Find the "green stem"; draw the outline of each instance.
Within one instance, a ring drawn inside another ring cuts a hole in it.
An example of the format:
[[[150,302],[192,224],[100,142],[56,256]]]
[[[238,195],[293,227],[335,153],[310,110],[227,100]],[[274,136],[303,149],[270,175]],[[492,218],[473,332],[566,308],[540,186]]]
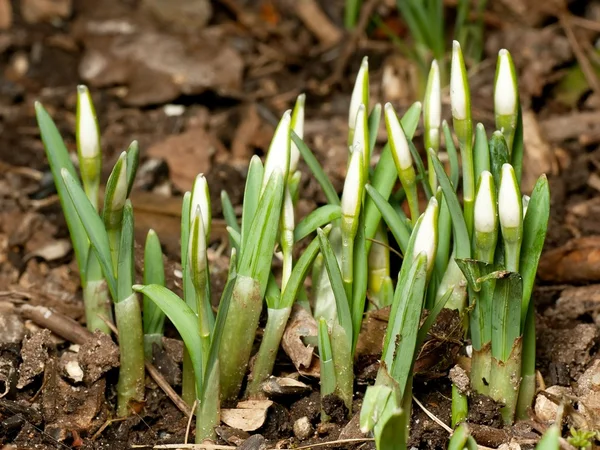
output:
[[[530,302],[524,326],[523,341],[523,349],[521,373],[522,378],[520,387],[516,413],[517,419],[522,420],[528,419],[528,411],[532,404],[536,391],[535,357],[536,349],[535,313],[534,311],[533,302]]]
[[[103,276],[101,267],[94,251],[89,251],[86,266],[86,281],[83,287],[83,296],[87,327],[92,332],[97,329],[109,335],[111,330],[102,318],[103,317],[113,322],[112,305],[106,281]]]
[[[410,182],[412,183],[407,183],[403,186],[405,190],[410,212],[412,225],[414,226],[420,214],[419,209],[418,195],[416,182]]]
[[[184,347],[183,363],[182,376],[182,398],[188,406],[192,406],[196,397],[196,379],[192,361],[189,355],[187,348]]]
[[[206,374],[206,379],[203,388],[203,392],[199,395],[196,413],[196,436],[195,440],[197,444],[201,444],[204,440],[209,439],[214,440],[216,436],[215,429],[220,423],[220,401],[218,393],[220,386],[219,363],[218,360],[212,365],[210,372]]]
[[[454,428],[460,423],[465,421],[467,417],[468,413],[468,405],[467,396],[464,394],[453,384],[452,387],[452,405],[451,409],[452,413],[452,427]]]
[[[485,395],[489,395],[489,388],[491,373],[491,344],[488,342],[482,346],[480,350],[473,349],[470,378],[472,386],[478,393]]]
[[[342,252],[341,265],[343,282],[347,298],[352,300],[353,268],[353,264],[354,258],[353,254],[354,244],[354,238],[345,234],[342,230]]]
[[[268,317],[261,344],[255,360],[250,382],[247,391],[247,396],[251,397],[260,397],[262,383],[271,375],[277,354],[285,328],[291,312],[291,307],[278,309],[268,308]]]
[[[519,386],[521,378],[521,366],[522,338],[518,338],[514,342],[512,350],[508,359],[504,362],[492,357],[491,364],[490,397],[495,400],[505,405],[501,410],[502,419],[506,425],[511,425],[514,421],[515,412],[519,390]]]
[[[118,385],[118,415],[122,417],[129,416],[131,408],[144,401],[145,379],[143,336],[140,304],[136,295],[133,294],[115,304],[115,314],[117,326],[119,333],[120,367]]]
[[[112,262],[114,269],[114,276],[117,277],[118,257],[121,238],[121,230],[120,225],[116,228],[107,228],[107,231],[109,242],[110,251]]]
[[[354,383],[354,367],[351,348],[352,337],[346,334],[343,327],[336,321],[334,321],[331,334],[331,341],[333,354],[333,358],[336,376],[336,393],[343,401],[349,412],[351,418]]]
[[[250,277],[238,274],[235,283],[233,294],[224,329],[219,353],[221,381],[221,393],[223,400],[236,400],[247,368],[262,307],[263,299],[260,293],[260,286],[257,280]]]
[[[455,309],[462,313],[466,305],[467,291],[467,283],[464,275],[456,263],[454,257],[454,253],[453,253],[449,262],[446,270],[438,288],[436,299],[436,301],[440,300],[446,293],[450,289],[452,289],[452,293],[446,304],[445,308],[450,309]]]

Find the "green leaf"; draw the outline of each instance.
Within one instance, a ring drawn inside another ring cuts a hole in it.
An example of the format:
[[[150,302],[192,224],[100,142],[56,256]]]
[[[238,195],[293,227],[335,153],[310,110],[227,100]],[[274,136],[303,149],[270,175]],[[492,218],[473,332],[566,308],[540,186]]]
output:
[[[181,240],[180,244],[181,248],[181,265],[183,269],[187,266],[188,262],[187,254],[189,245],[190,226],[190,222],[189,218],[190,216],[191,202],[191,192],[187,191],[184,195],[182,201],[181,228]]]
[[[366,391],[360,413],[360,427],[362,432],[366,434],[373,429],[380,419],[390,396],[393,395],[393,391],[391,387],[383,384],[377,384],[372,386],[368,386]]]
[[[199,326],[197,317],[193,310],[179,297],[164,286],[156,285],[134,285],[133,290],[142,294],[147,297],[159,307],[174,325],[182,338],[190,356],[194,370],[198,392],[201,393],[203,384],[202,345]]]
[[[223,212],[224,217],[227,225],[239,233],[242,231],[239,224],[232,204],[229,196],[226,190],[221,190],[221,200]]]
[[[207,366],[207,371],[210,371],[214,368],[218,361],[219,350],[231,301],[233,293],[237,274],[233,271],[230,271],[227,282],[221,297],[215,323],[211,337],[211,343]],[[235,253],[233,253],[231,260],[232,267],[235,267]]]
[[[557,425],[551,425],[546,431],[540,440],[536,447],[536,450],[559,450],[560,446],[559,437],[560,439],[560,431]]]
[[[69,157],[69,153],[54,122],[42,105],[36,101],[35,106],[37,120],[41,136],[63,212],[71,238],[79,270],[82,286],[86,285],[86,271],[88,255],[90,248],[88,236],[82,222],[68,193],[60,169],[64,169],[69,173],[73,180],[77,179],[76,171]]]
[[[319,354],[321,373],[321,396],[332,394],[335,390],[336,384],[336,378],[333,360],[333,355],[327,321],[324,317],[319,318],[318,331]]]
[[[392,153],[388,142],[384,148],[374,171],[371,183],[373,187],[381,196],[384,200],[388,199],[397,180],[398,174],[393,159]],[[374,237],[381,219],[381,213],[372,198],[366,199],[364,208],[365,212],[365,230],[366,246],[367,252],[371,246],[370,240]],[[418,125],[422,107],[420,102],[415,102],[406,112],[400,121],[403,129],[408,140],[411,141]]]
[[[242,238],[240,252],[240,264],[241,262],[241,257],[245,249],[245,245],[249,236],[253,231],[251,227],[253,223],[256,212],[261,195],[261,191],[264,168],[259,157],[255,155],[252,158],[249,165],[242,206],[241,233]]]
[[[469,431],[467,424],[463,423],[456,428],[452,436],[448,445],[448,450],[477,450],[477,445],[474,439],[470,436]]]
[[[483,124],[479,123],[476,126],[474,150],[474,170],[475,180],[479,180],[480,175],[484,171],[490,171],[490,154],[488,145],[488,141],[485,128]]]
[[[343,284],[341,272],[336,258],[330,243],[323,230],[319,229],[317,231],[321,253],[323,254],[325,266],[330,280],[336,303],[336,308],[338,317],[338,321],[345,332],[349,340],[353,335],[353,328],[348,299]]]
[[[127,197],[127,154],[122,152],[112,170],[106,185],[104,201],[103,219],[106,229],[119,229],[121,226],[124,202]]]
[[[83,226],[101,266],[103,274],[106,280],[113,301],[117,300],[117,286],[113,271],[110,252],[109,239],[101,219],[79,184],[66,168],[62,168],[61,174],[66,190],[79,217],[82,222]]]
[[[503,163],[509,163],[509,154],[507,145],[504,136],[499,130],[493,133],[489,143],[490,159],[490,166],[496,188],[499,190]]]
[[[445,172],[443,167],[436,154],[430,150],[429,152],[432,162],[446,201],[452,220],[452,224],[455,240],[456,257],[462,259],[470,257],[471,251],[471,244],[466,224],[459,201],[448,177]]]
[[[291,273],[290,277],[282,294],[279,308],[291,308],[298,295],[298,293],[303,283],[314,260],[318,254],[320,249],[318,236],[317,235],[304,251],[296,263]],[[323,229],[323,231],[326,235],[328,235],[332,227],[330,225]]]
[[[165,286],[165,276],[163,258],[161,244],[158,236],[154,230],[150,229],[147,235],[144,250],[144,270],[143,279],[145,285],[155,284]],[[144,295],[143,310],[143,318],[144,334],[163,334],[165,314],[148,298]]]
[[[232,242],[232,247],[237,249],[240,247],[241,243],[241,237],[240,233],[236,230],[228,226],[226,228],[230,238],[231,244]]]
[[[428,179],[422,159],[418,151],[412,142],[409,139],[408,144],[411,154],[416,165],[417,169],[418,176],[421,182],[425,195],[427,199],[431,198],[433,195]]]
[[[460,170],[457,152],[448,123],[444,120],[442,123],[442,126],[446,148],[450,164],[450,177],[451,183],[455,191],[458,189],[459,180],[460,174]]]
[[[271,271],[272,257],[279,226],[279,219],[283,202],[284,186],[283,176],[279,172],[274,172],[269,181],[260,199],[248,237],[248,244],[245,250],[243,242],[238,274],[248,276],[256,280],[260,286],[260,297],[264,296],[269,275]]]
[[[399,297],[394,298],[394,304],[398,305],[390,326],[391,330],[390,342],[396,346],[393,357],[393,363],[391,367],[390,374],[398,384],[403,393],[412,368],[415,352],[417,337],[425,295],[427,276],[427,257],[421,253],[413,263],[405,284],[398,289]],[[392,314],[389,319],[392,320]]]
[[[374,433],[376,444],[376,448],[380,450],[405,450],[407,441],[406,432],[405,413],[395,398],[395,395],[391,395],[388,399],[380,419],[375,427]]]
[[[381,195],[374,187],[370,185],[365,186],[366,191],[376,207],[380,212],[388,226],[400,248],[401,252],[404,254],[406,250],[410,236],[410,231],[406,223],[402,221],[394,209]]]
[[[372,154],[376,143],[381,117],[382,107],[380,103],[377,103],[369,115],[368,120],[369,151],[371,156]]]
[[[118,261],[117,296],[116,303],[126,299],[132,295],[132,286],[134,282],[134,229],[133,210],[130,202],[128,199],[123,209],[123,216],[121,232],[121,239],[119,249]]]
[[[299,136],[292,130],[291,137],[293,142],[296,146],[313,175],[323,190],[323,192],[329,204],[336,205],[340,205],[340,200],[336,191],[320,164],[313,153]]]
[[[127,196],[128,198],[133,187],[137,171],[139,164],[139,158],[140,154],[139,145],[136,139],[132,142],[127,150],[127,182],[128,186],[127,191]]]
[[[517,273],[511,272],[495,272],[487,276],[497,279],[492,302],[492,356],[498,360],[503,362],[507,361],[512,351],[514,342],[521,334],[520,330],[521,314],[522,284],[521,276]]]
[[[352,348],[352,353],[354,354],[362,324],[364,314],[367,295],[368,275],[368,254],[366,250],[366,246],[364,220],[364,211],[361,212],[357,234],[354,241],[353,258],[353,282],[352,286],[353,294],[351,301],[351,312],[353,325]]]
[[[339,205],[330,204],[319,207],[309,214],[297,224],[294,230],[294,241],[297,242],[314,232],[317,228],[322,227],[338,219],[341,215],[341,208]]]
[[[537,181],[532,193],[523,222],[523,238],[521,246],[521,250],[519,271],[523,279],[522,323],[524,323],[535,280],[538,265],[545,241],[548,225],[550,206],[550,196],[548,180],[544,174]]]
[[[511,155],[511,165],[513,166],[518,183],[521,184],[522,171],[524,150],[523,125],[522,109],[520,104],[519,104],[517,120]]]

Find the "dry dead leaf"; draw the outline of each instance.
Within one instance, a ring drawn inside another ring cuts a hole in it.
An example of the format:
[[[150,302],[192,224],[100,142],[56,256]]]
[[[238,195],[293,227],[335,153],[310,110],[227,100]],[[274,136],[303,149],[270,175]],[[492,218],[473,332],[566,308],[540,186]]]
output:
[[[266,419],[268,408],[274,403],[269,400],[247,400],[238,403],[236,408],[230,409],[225,408],[221,410],[221,421],[231,427],[243,430],[244,431],[255,431],[263,425]]]
[[[554,175],[558,174],[558,164],[552,148],[543,135],[534,111],[528,110],[523,112],[524,145],[527,150],[524,154],[522,188],[525,193],[531,193],[539,176],[543,174]]]
[[[573,239],[566,244],[560,247],[549,251],[543,254],[539,264],[538,272],[538,276],[545,281],[551,281],[555,283],[575,283],[600,281],[600,236],[590,236],[586,237]]]
[[[319,363],[318,359],[314,354],[314,346],[305,344],[302,339],[306,337],[316,338],[318,334],[318,327],[315,319],[310,313],[300,306],[295,304],[293,309],[282,339],[282,346],[287,355],[289,356],[297,370],[303,375],[318,377],[320,373]]]
[[[24,258],[24,262],[34,257],[40,257],[47,261],[52,261],[60,259],[64,257],[71,251],[72,247],[71,243],[69,239],[59,239],[57,240],[53,240],[44,245],[37,249],[27,254]]]

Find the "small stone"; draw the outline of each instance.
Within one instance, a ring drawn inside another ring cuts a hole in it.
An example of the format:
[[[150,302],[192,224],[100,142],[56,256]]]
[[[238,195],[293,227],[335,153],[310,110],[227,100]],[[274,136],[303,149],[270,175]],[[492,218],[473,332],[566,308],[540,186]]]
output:
[[[547,423],[552,423],[555,421],[558,409],[559,406],[542,394],[538,394],[535,401],[534,410],[537,417],[540,420]],[[558,397],[569,396],[573,395],[572,389],[569,387],[561,386],[555,385],[557,386],[551,386],[546,389],[547,392]]]
[[[305,416],[295,421],[293,428],[294,435],[301,441],[305,440],[309,438],[313,435],[314,431],[313,427],[308,418]]]
[[[78,359],[78,354],[71,352],[66,352],[61,355],[60,364],[63,370],[65,376],[70,380],[76,383],[79,383],[83,381],[84,374],[83,370],[80,365]]]

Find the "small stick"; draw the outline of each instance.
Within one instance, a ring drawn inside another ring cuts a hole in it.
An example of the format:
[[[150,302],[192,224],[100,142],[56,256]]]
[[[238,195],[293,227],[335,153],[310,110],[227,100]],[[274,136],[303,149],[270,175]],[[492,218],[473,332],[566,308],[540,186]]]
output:
[[[188,421],[184,440],[185,444],[189,443],[188,442],[189,434],[190,431],[193,414],[192,412],[196,410],[197,405],[198,401],[199,400],[195,399],[190,412]]]

